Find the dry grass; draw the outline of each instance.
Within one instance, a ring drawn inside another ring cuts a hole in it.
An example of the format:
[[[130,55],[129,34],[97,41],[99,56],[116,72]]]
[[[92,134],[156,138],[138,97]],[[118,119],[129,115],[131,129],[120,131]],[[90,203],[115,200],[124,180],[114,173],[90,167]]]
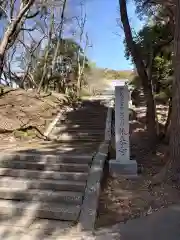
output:
[[[63,106],[66,99],[65,99],[64,95],[59,94],[58,96],[44,94],[39,96],[32,90],[26,91],[19,89],[10,92],[8,88],[4,88],[4,92],[9,91],[8,93],[4,94],[0,97],[0,129],[10,130],[14,130],[22,127],[26,127],[31,125],[36,126],[39,130],[43,132],[47,126],[57,113]],[[34,139],[37,137],[37,133],[33,129],[28,131],[14,131],[11,133],[0,133],[0,139],[1,143],[11,142]]]

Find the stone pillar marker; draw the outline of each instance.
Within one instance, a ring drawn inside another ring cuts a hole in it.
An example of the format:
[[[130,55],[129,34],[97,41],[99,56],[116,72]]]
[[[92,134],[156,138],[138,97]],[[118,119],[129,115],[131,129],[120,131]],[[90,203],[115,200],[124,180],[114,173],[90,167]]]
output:
[[[116,152],[116,160],[118,161],[125,162],[129,161],[130,157],[129,148],[129,119],[128,102],[129,98],[128,94],[128,88],[125,86],[119,86],[115,87],[115,132]]]
[[[129,93],[128,86],[122,83],[115,86],[115,139],[116,155],[116,159],[110,160],[110,174],[115,175],[121,175],[129,177],[133,177],[137,175],[137,164],[135,160],[131,160],[130,158],[130,154],[129,133]]]

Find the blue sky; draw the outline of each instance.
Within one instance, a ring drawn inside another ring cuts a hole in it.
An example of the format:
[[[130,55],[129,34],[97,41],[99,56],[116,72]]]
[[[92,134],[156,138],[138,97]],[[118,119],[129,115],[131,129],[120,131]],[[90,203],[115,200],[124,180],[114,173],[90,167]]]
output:
[[[124,54],[124,48],[123,41],[124,37],[122,28],[117,25],[117,20],[119,17],[119,0],[87,0],[86,8],[87,16],[86,30],[93,47],[88,49],[88,56],[92,62],[95,62],[98,67],[122,70],[132,69],[133,67],[130,62],[125,59]],[[131,24],[136,31],[141,28],[142,24],[138,18],[135,13],[135,7],[132,0],[130,0],[128,6],[128,13]],[[2,35],[3,29],[0,28],[0,35]]]
[[[130,62],[127,61],[124,56],[124,52],[123,39],[124,39],[123,30],[117,26],[117,18],[119,18],[118,5],[119,0],[89,0],[87,6],[87,14],[88,18],[87,23],[87,30],[91,41],[94,46],[88,50],[88,54],[91,60],[96,63],[98,67],[108,68],[121,70],[132,69],[133,67]],[[132,0],[128,3],[128,12],[130,20],[134,29],[137,30],[141,28],[142,24],[135,14],[135,7]],[[120,36],[116,35],[119,34]]]

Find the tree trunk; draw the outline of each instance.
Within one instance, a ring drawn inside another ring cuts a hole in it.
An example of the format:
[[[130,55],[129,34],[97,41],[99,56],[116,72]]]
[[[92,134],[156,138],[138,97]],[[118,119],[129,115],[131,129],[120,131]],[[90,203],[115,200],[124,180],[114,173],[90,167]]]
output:
[[[79,61],[78,63],[78,72],[77,85],[77,97],[80,98],[81,90],[81,67]]]
[[[154,86],[152,72],[154,61],[154,52],[151,44],[151,46],[150,46],[151,50],[149,55],[148,64],[148,68],[147,72],[148,76],[148,86],[149,86],[147,90],[147,105],[146,116],[146,120],[148,132],[150,135],[152,144],[153,146],[156,140],[158,120],[156,114],[156,105],[154,97]]]
[[[180,2],[179,0],[175,0],[176,5],[175,14],[175,23],[174,44],[174,55],[175,53],[174,60],[174,67],[175,75],[173,83],[172,92],[172,106],[171,123],[170,144],[170,156],[172,163],[172,167],[173,175],[177,177],[180,170],[180,66],[180,15]]]
[[[54,72],[55,64],[56,64],[56,60],[58,56],[59,53],[60,55],[59,51],[61,47],[62,43],[62,35],[63,31],[64,19],[65,10],[66,8],[67,0],[63,0],[63,4],[61,16],[60,29],[57,43],[53,58],[52,63],[52,73]]]
[[[171,118],[172,108],[172,98],[170,98],[169,101],[169,105],[168,114],[164,129],[165,137],[167,135],[168,137],[169,133],[169,130],[171,122]]]
[[[156,122],[155,105],[154,98],[150,87],[148,90],[146,100],[147,98],[147,105],[146,118],[146,122],[149,135],[150,138],[152,143],[154,144],[156,140],[156,134],[157,136],[156,127]]]
[[[84,79],[82,79],[84,71],[85,65],[86,57],[85,53],[86,55],[86,51],[88,44],[88,42],[86,42],[86,45],[83,52],[83,62],[81,67],[80,58],[80,53],[78,53],[78,72],[77,87],[77,97],[80,98],[82,87],[82,80]]]
[[[149,137],[153,143],[156,138],[156,130],[155,111],[155,107],[154,100],[152,92],[152,85],[149,78],[144,64],[141,56],[138,50],[134,41],[133,40],[132,34],[129,22],[127,11],[126,0],[119,0],[120,9],[121,23],[122,21],[125,36],[126,42],[131,54],[137,70],[138,74],[141,79],[142,83],[142,87],[143,87],[146,100],[147,110],[147,129],[149,136]]]
[[[45,85],[45,79],[47,79],[46,85],[47,83],[47,86],[49,81],[50,75],[49,77],[50,73],[48,71],[48,61],[50,46],[52,38],[52,34],[54,22],[54,9],[51,10],[50,22],[50,26],[48,36],[48,41],[47,48],[44,58],[44,63],[42,75],[37,91],[37,93],[40,93],[41,90],[43,85]],[[48,77],[47,75],[48,72]],[[48,86],[47,87],[48,89]]]
[[[0,79],[1,81],[2,72],[3,74],[4,62],[4,55],[0,54]]]
[[[15,32],[16,33],[18,26],[18,25],[22,20],[22,25],[25,20],[25,17],[23,20],[23,18],[32,5],[34,4],[35,0],[30,0],[24,5],[22,4],[19,12],[17,15],[17,17],[11,22],[6,31],[4,35],[1,40],[0,45],[0,80],[3,72],[4,63],[4,59],[5,55],[8,45],[9,44],[13,45],[15,41],[18,36],[18,33],[16,36]],[[14,33],[16,37],[11,38],[13,37]]]

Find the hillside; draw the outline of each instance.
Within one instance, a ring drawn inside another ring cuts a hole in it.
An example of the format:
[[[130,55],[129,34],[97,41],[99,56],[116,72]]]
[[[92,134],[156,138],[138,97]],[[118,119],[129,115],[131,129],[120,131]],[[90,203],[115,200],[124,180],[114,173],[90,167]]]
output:
[[[62,94],[53,93],[50,95],[46,94],[38,95],[32,90],[27,91],[20,89],[13,89],[5,87],[1,87],[0,100],[0,138],[1,144],[10,142],[15,143],[18,141],[31,141],[37,139],[44,139],[43,133],[48,125],[59,111],[63,109],[67,104],[67,98]]]
[[[101,78],[112,79],[132,79],[132,78],[134,75],[134,71],[132,70],[120,70],[106,69],[108,68],[104,69],[99,68],[98,70],[100,75],[103,77]]]

